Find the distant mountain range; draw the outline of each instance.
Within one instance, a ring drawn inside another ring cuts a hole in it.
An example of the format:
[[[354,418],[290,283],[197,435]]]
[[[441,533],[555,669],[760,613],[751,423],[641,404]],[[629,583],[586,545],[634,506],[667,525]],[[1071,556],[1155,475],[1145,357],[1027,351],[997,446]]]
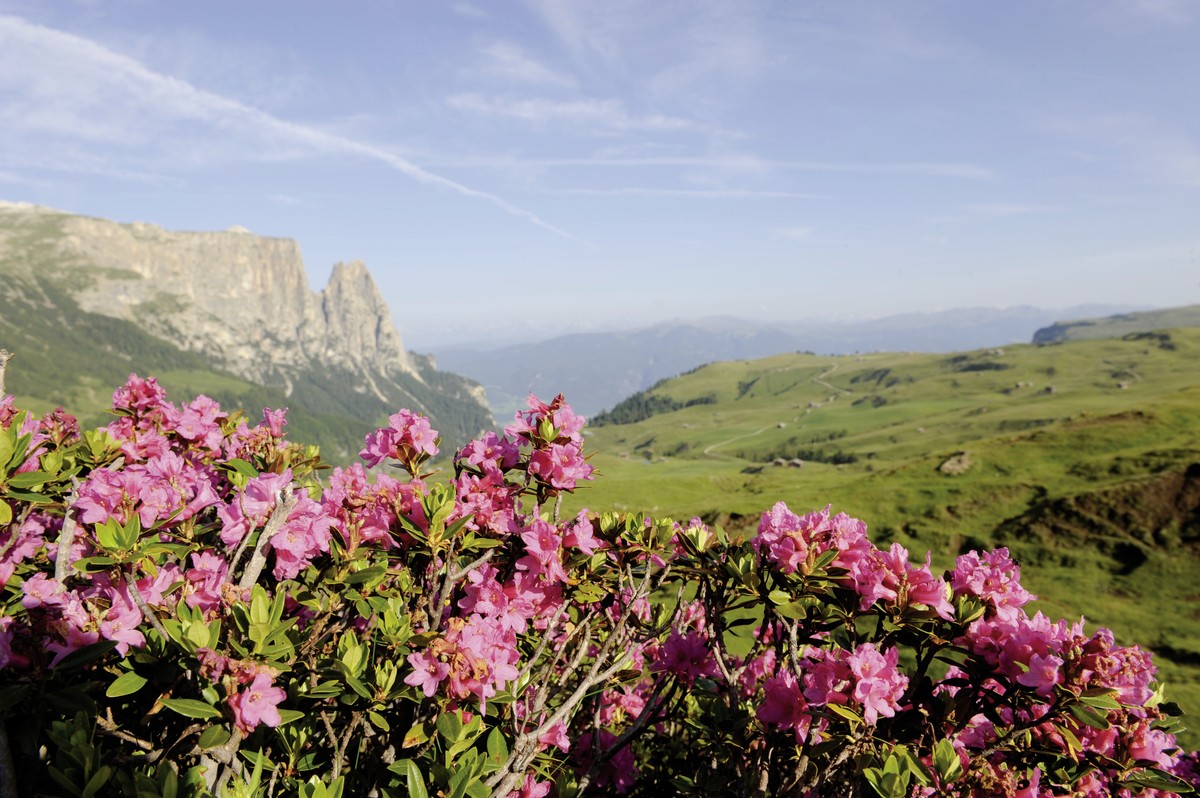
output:
[[[620,332],[571,334],[536,343],[517,344],[491,349],[464,347],[435,348],[432,352],[439,366],[468,376],[484,385],[494,413],[502,419],[513,412],[531,391],[542,397],[562,392],[580,412],[590,415],[613,406],[622,399],[667,378],[711,362],[759,358],[783,353],[848,354],[881,351],[947,352],[1029,341],[1037,330],[1060,320],[1134,311],[1132,306],[1083,305],[1065,309],[1048,310],[1031,307],[966,309],[898,315],[871,321],[762,323],[727,317],[668,322],[641,329]]]
[[[407,352],[370,274],[362,263],[337,264],[324,291],[311,292],[296,241],[256,236],[240,228],[221,232],[173,232],[148,224],[120,224],[24,204],[0,203],[0,278],[4,286],[0,317],[0,347],[16,353],[7,371],[7,386],[21,401],[44,409],[58,404],[93,419],[131,371],[156,375],[178,401],[202,392],[230,406],[254,412],[265,406],[287,406],[296,437],[321,444],[326,457],[345,462],[360,449],[365,434],[402,406],[428,414],[451,446],[493,425],[480,385],[436,369],[429,358]]]

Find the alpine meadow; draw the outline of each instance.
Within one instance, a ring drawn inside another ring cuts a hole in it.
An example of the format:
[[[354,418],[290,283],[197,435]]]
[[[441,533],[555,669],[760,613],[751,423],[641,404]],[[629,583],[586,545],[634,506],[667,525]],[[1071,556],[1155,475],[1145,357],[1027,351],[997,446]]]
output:
[[[0,798],[1166,798],[1200,794],[1200,106],[1200,0],[854,0],[479,0],[375,2],[0,0]]]

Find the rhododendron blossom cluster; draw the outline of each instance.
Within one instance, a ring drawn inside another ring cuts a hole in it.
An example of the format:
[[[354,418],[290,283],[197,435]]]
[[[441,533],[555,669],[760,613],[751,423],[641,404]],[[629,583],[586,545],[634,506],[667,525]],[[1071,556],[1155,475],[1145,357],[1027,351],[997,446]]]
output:
[[[19,795],[337,795],[517,797],[604,795],[989,796],[1153,796],[1187,792],[1198,783],[1196,758],[1176,745],[1177,719],[1145,651],[1118,643],[1112,632],[1033,613],[1015,561],[1006,549],[966,553],[944,574],[899,544],[876,548],[863,521],[826,509],[799,515],[780,502],[767,511],[749,542],[703,522],[581,510],[560,518],[561,498],[596,476],[584,453],[583,421],[562,397],[530,400],[501,433],[487,432],[447,457],[428,417],[402,409],[365,438],[360,463],[325,471],[314,450],[287,441],[285,411],[268,409],[257,424],[205,397],[175,406],[155,380],[133,377],[113,395],[113,423],[86,433],[61,410],[36,418],[0,399],[0,711],[0,752],[39,766],[18,770]]]

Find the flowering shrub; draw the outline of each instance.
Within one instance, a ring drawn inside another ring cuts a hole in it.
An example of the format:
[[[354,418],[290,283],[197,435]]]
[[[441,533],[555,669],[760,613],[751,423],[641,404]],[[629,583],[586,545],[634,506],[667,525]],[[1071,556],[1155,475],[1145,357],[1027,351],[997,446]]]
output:
[[[558,498],[595,474],[582,453],[582,421],[559,396],[548,404],[534,398],[502,434],[488,433],[456,453],[451,477],[424,472],[439,443],[426,418],[402,410],[366,439],[363,460],[399,468],[404,478],[354,465],[317,480],[318,453],[286,441],[283,411],[268,411],[256,426],[204,397],[176,407],[153,380],[133,377],[114,394],[114,422],[85,434],[61,411],[36,419],[0,400],[0,712],[0,790],[16,795],[237,796],[501,796],[652,795],[1105,796],[1186,793],[1197,780],[1196,757],[1176,749],[1174,715],[1144,651],[1116,645],[1112,633],[1029,613],[1017,566],[1004,549],[961,556],[954,570],[940,577],[901,547],[875,548],[861,521],[825,509],[799,516],[780,503],[765,514],[754,540],[740,540],[701,523],[587,511],[561,519]]]

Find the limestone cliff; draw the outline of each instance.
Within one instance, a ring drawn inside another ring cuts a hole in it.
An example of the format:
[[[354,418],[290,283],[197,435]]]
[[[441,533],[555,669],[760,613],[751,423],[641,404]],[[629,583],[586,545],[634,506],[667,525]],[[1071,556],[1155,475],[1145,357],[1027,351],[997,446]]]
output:
[[[378,375],[395,376],[405,373],[419,378],[375,284],[362,262],[336,265],[327,288],[320,292],[310,291],[297,242],[286,239],[260,237],[243,231],[211,232],[175,232],[140,223],[126,225],[93,218],[64,216],[58,247],[63,256],[103,270],[74,294],[83,310],[125,319],[189,351],[199,352],[230,372],[259,383],[288,382],[291,371],[313,365],[333,366],[359,374],[369,383]]]
[[[491,424],[481,386],[457,376],[436,371],[430,359],[408,353],[373,278],[361,261],[335,265],[326,288],[311,291],[296,241],[258,236],[238,227],[224,232],[175,232],[145,223],[123,224],[26,205],[0,202],[0,266],[49,280],[68,293],[80,312],[121,320],[177,348],[198,355],[216,369],[256,384],[282,389],[294,405],[305,405],[315,413],[349,415],[373,422],[402,406],[427,413],[440,423],[449,440],[461,440]],[[34,285],[10,279],[10,286]]]

